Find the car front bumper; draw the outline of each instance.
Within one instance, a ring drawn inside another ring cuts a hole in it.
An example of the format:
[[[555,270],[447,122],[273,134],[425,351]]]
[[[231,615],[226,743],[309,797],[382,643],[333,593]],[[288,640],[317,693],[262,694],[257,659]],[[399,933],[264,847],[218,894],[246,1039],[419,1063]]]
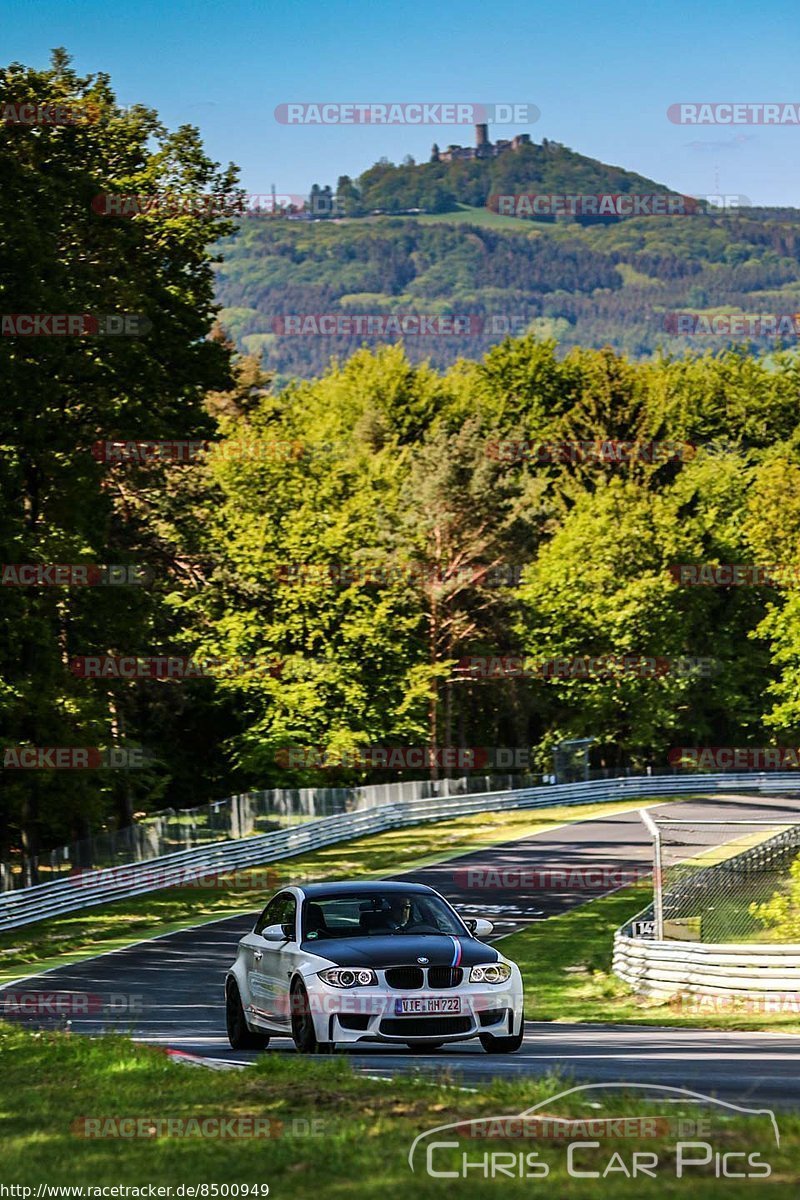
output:
[[[378,1042],[389,1044],[453,1042],[471,1039],[483,1033],[498,1037],[511,1036],[521,1032],[523,1019],[523,998],[521,986],[511,983],[493,987],[482,985],[466,985],[440,992],[426,992],[424,998],[451,1001],[456,998],[460,1001],[460,1012],[416,1013],[402,1014],[397,1011],[398,1001],[419,999],[419,993],[369,988],[340,991],[316,981],[306,980],[306,984],[318,1041],[339,1043]]]

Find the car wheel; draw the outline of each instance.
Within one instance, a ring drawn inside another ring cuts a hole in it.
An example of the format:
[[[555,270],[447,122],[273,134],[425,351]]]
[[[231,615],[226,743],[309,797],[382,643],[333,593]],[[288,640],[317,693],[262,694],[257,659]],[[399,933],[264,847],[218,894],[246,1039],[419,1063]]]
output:
[[[440,1042],[436,1043],[407,1043],[409,1051],[413,1053],[426,1053],[432,1051],[436,1051],[440,1049],[444,1043]]]
[[[313,1017],[310,1010],[308,994],[302,982],[296,980],[291,989],[291,1025],[292,1037],[298,1052],[308,1054],[328,1054],[332,1052],[333,1047],[332,1043],[322,1042],[317,1041]]]
[[[488,1053],[512,1053],[518,1051],[522,1044],[524,1035],[521,1031],[520,1034],[515,1036],[498,1037],[488,1034],[479,1034],[479,1040],[484,1050]]]
[[[247,1025],[238,987],[235,981],[229,980],[226,986],[226,1023],[228,1039],[232,1048],[237,1050],[266,1048],[269,1042],[269,1035],[252,1032]]]

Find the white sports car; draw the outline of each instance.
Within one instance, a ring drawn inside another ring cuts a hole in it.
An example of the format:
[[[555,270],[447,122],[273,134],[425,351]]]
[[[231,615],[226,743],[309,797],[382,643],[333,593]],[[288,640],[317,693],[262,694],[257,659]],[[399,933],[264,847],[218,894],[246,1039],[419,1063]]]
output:
[[[492,932],[490,921],[464,920],[446,900],[429,886],[396,882],[347,882],[286,887],[269,901],[251,932],[242,938],[225,983],[227,1031],[233,1049],[265,1048],[271,1035],[291,1036],[300,1053],[329,1053],[337,1043],[405,1044],[413,1049],[433,1050],[442,1044],[478,1037],[486,1052],[508,1053],[519,1049],[523,1036],[523,990],[519,967],[477,939]]]

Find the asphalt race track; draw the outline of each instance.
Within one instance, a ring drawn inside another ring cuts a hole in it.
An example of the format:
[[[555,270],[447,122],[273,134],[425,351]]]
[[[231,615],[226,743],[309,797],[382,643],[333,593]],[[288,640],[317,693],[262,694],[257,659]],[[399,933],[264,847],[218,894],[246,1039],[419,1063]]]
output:
[[[524,1047],[512,1056],[485,1055],[477,1042],[424,1055],[380,1047],[347,1053],[357,1070],[382,1077],[409,1070],[434,1072],[444,1066],[468,1084],[494,1076],[540,1076],[556,1068],[582,1082],[624,1081],[689,1087],[742,1105],[753,1102],[800,1109],[800,1035],[734,1033],[647,1027],[527,1022]],[[30,977],[0,989],[2,1016],[40,1027],[60,1027],[66,1016],[14,1016],[3,993],[81,993],[89,1010],[69,1015],[72,1031],[89,1034],[111,1029],[174,1051],[201,1056],[209,1065],[234,1068],[255,1059],[252,1053],[230,1051],[224,1031],[223,974],[234,958],[238,938],[252,927],[254,913],[210,923]],[[524,839],[484,849],[400,877],[435,886],[467,915],[482,913],[496,922],[497,935],[564,911],[627,882],[652,866],[650,838],[635,811],[560,827]],[[796,799],[728,797],[650,806],[651,811],[684,817],[776,818],[799,815]],[[275,1037],[266,1053],[295,1053],[291,1041]],[[503,871],[500,888],[486,870]],[[730,837],[721,831],[707,837]]]

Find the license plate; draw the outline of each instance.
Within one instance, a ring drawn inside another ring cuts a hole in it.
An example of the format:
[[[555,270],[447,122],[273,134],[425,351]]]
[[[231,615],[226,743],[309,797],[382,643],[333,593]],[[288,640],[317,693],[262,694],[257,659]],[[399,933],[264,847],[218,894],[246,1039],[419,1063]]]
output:
[[[404,998],[395,1000],[395,1015],[438,1014],[442,1013],[453,1014],[461,1014],[461,997],[419,997],[417,998]]]

